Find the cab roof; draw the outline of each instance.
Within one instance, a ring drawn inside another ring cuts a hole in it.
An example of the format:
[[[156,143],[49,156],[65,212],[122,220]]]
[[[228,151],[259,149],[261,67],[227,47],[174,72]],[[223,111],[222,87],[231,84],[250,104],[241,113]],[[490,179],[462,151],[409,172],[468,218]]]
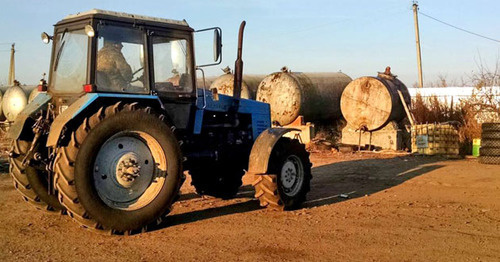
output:
[[[92,18],[104,19],[125,21],[135,23],[141,23],[154,25],[159,26],[164,26],[171,27],[172,25],[176,26],[185,27],[189,27],[188,23],[184,20],[179,20],[160,18],[148,16],[132,14],[129,13],[112,11],[97,9],[93,9],[88,11],[83,12],[79,12],[75,14],[71,14],[67,16],[57,23],[56,25],[66,24],[67,23],[85,19]]]

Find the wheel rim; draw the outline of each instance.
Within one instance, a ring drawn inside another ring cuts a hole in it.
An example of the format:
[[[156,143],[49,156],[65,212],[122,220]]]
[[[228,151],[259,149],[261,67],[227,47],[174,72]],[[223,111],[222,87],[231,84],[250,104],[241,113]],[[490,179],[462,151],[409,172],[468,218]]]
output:
[[[303,165],[299,157],[293,155],[289,155],[285,161],[281,169],[281,174],[280,179],[283,191],[285,195],[293,197],[301,190],[304,179],[304,172]]]
[[[153,201],[156,197],[165,183],[166,169],[166,156],[158,141],[150,135],[144,132],[134,131],[122,131],[112,136],[102,145],[97,154],[93,169],[94,186],[101,200],[107,205],[115,209],[128,210],[135,210],[144,207]]]

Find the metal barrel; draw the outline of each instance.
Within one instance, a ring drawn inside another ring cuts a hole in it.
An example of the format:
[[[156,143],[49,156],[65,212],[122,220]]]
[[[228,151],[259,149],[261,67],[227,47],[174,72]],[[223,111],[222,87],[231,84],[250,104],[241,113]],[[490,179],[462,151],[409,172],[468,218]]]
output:
[[[219,94],[230,95],[228,96],[233,96],[234,90],[234,75],[229,73],[227,73],[218,77],[214,80],[210,86],[210,90],[215,88]],[[241,87],[241,98],[248,99],[250,99],[250,94],[248,88],[248,86],[242,80]]]
[[[8,121],[14,121],[17,116],[26,106],[28,101],[26,93],[26,90],[19,86],[10,86],[6,91],[3,96],[2,103],[2,110],[5,116]]]
[[[290,72],[284,67],[281,72],[272,73],[262,80],[257,91],[256,100],[269,103],[271,110],[271,120],[280,125],[287,125],[291,123],[301,114],[306,121],[318,123],[321,122],[330,123],[336,119],[341,118],[340,103],[340,97],[344,89],[352,78],[345,74],[340,72],[322,73],[312,73]]]
[[[340,103],[342,114],[350,126],[368,131],[375,131],[382,128],[391,121],[400,121],[406,117],[406,113],[398,93],[400,90],[406,103],[410,107],[411,98],[407,88],[403,83],[390,73],[390,67],[388,72],[379,73],[377,77],[361,77],[356,79],[349,83],[343,92],[341,98]]]
[[[250,94],[250,99],[256,99],[256,95],[258,88],[258,87],[261,82],[266,76],[267,75],[243,75],[243,81],[246,85]]]
[[[255,99],[255,95],[259,84],[266,75],[243,75],[242,87],[241,94],[241,98],[248,99]],[[210,89],[216,88],[219,94],[223,94],[232,96],[234,88],[234,75],[230,73],[226,73],[221,75],[214,80],[210,85]]]
[[[8,89],[10,86],[11,85],[2,85],[1,87],[0,85],[0,90],[2,94],[6,94],[5,93]]]
[[[38,88],[34,88],[29,94],[28,99],[28,104],[31,103],[40,92],[39,90],[38,92]]]
[[[28,99],[35,89],[37,93],[38,92],[37,87],[36,85],[21,85],[21,87],[25,92],[27,98],[28,96]],[[29,99],[27,100],[30,101]]]
[[[200,77],[196,79],[196,82],[197,88],[206,88],[208,89],[212,83],[217,77],[218,76],[211,76],[205,77],[205,80],[203,80],[203,76],[202,78],[200,74]]]
[[[2,104],[3,97],[2,93],[4,92],[0,91],[0,121],[5,121],[5,119],[6,119],[2,109],[1,103]]]
[[[0,92],[2,95],[2,99],[0,99],[0,121],[5,121],[6,119],[5,115],[2,109],[2,106],[3,96],[10,86],[8,85],[3,85],[1,86],[0,87]]]

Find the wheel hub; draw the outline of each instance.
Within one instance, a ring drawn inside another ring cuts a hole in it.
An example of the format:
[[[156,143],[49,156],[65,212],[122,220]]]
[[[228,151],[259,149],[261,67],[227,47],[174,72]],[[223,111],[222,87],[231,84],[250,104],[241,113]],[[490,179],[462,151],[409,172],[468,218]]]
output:
[[[302,162],[299,157],[294,155],[290,155],[285,161],[283,165],[282,165],[280,177],[281,187],[286,195],[292,197],[296,195],[301,189],[304,182],[305,175],[304,174],[304,170]]]
[[[164,181],[164,167],[158,163],[165,161],[165,155],[159,148],[158,142],[150,136],[141,132],[130,132],[126,131],[117,134],[108,139],[101,147],[98,152],[94,164],[94,184],[97,192],[104,203],[111,207],[126,210],[134,210],[145,205],[154,198]]]
[[[118,160],[118,164],[116,167],[116,171],[115,173],[117,182],[121,185],[126,188],[130,188],[135,180],[140,176],[140,171],[141,167],[139,164],[139,158],[134,152],[130,152],[125,154]]]
[[[292,162],[288,161],[289,162],[286,162],[282,169],[282,178],[283,186],[287,188],[291,188],[297,179],[297,171],[295,166]]]

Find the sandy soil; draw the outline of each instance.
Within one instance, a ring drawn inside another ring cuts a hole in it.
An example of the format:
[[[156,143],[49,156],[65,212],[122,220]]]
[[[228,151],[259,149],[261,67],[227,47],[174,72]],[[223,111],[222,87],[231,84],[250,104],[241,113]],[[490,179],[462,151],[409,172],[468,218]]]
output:
[[[0,175],[0,261],[140,261],[191,261],[238,260],[267,261],[271,260],[338,261],[500,261],[500,166],[481,165],[475,160],[448,160],[440,158],[372,154],[368,155],[317,153],[310,157],[314,163],[312,189],[303,208],[295,211],[279,212],[262,209],[252,197],[251,178],[246,177],[237,198],[225,201],[213,198],[201,198],[194,194],[188,180],[182,189],[183,195],[165,225],[146,233],[132,236],[110,236],[98,234],[80,228],[66,216],[36,210],[22,200],[12,186],[10,177],[5,173]]]

